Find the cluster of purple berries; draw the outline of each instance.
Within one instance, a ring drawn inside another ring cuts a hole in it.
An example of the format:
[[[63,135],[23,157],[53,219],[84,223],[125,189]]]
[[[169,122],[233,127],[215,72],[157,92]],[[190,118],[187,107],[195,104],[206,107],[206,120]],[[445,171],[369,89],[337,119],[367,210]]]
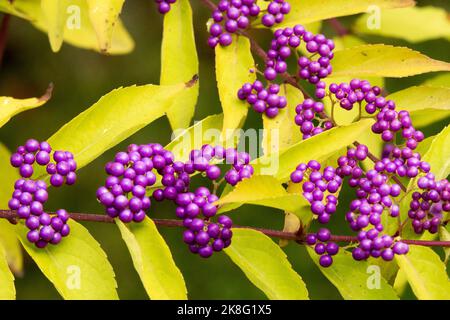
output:
[[[117,217],[123,222],[127,223],[132,221],[139,222],[145,219],[146,211],[151,207],[151,201],[149,196],[147,196],[147,188],[154,185],[157,179],[154,169],[163,175],[163,184],[168,185],[163,189],[159,189],[163,197],[175,199],[178,190],[172,185],[175,185],[177,180],[173,177],[178,164],[173,162],[173,154],[165,149],[159,144],[148,144],[140,145],[132,144],[127,148],[127,152],[118,152],[115,157],[115,160],[106,164],[105,170],[108,175],[104,185],[97,190],[97,198],[101,204],[105,206],[107,214],[113,218]],[[186,186],[184,182],[179,189],[179,193],[185,190]],[[172,177],[171,184],[167,183],[170,175]]]
[[[261,113],[265,113],[267,117],[272,118],[276,117],[279,113],[279,109],[285,108],[287,104],[287,99],[283,96],[279,95],[280,87],[278,84],[272,84],[266,89],[261,81],[257,80],[252,84],[246,82],[238,92],[238,98],[241,100],[246,100],[253,108],[256,112]]]
[[[323,172],[320,172],[321,167],[320,163],[314,160],[310,160],[307,165],[303,163],[297,166],[296,170],[292,172],[290,178],[293,183],[299,183],[307,179],[302,185],[303,195],[310,203],[312,213],[317,216],[319,223],[326,224],[330,221],[331,216],[336,212],[337,200],[336,196],[333,195],[339,190],[342,184],[342,178],[336,174],[336,169],[330,166],[324,168]]]
[[[333,262],[332,256],[336,255],[339,251],[339,245],[333,241],[329,241],[331,237],[331,234],[329,230],[325,228],[320,228],[317,233],[313,234],[308,234],[306,238],[306,243],[311,246],[314,246],[314,250],[316,254],[320,255],[319,262],[322,267],[329,267]]]
[[[303,102],[296,106],[296,110],[295,123],[299,126],[302,133],[303,140],[307,139],[324,131],[331,129],[333,125],[331,121],[322,119],[320,115],[324,110],[324,106],[322,102],[316,102],[309,98],[303,101]],[[322,86],[323,82],[319,82],[317,86]]]
[[[159,13],[164,14],[168,13],[172,7],[170,6],[176,2],[176,0],[155,0],[155,1],[157,4]]]
[[[8,205],[11,210],[16,210],[17,214],[20,219],[25,219],[25,224],[29,231],[27,234],[27,240],[34,244],[39,248],[45,248],[49,243],[56,245],[71,232],[67,223],[69,216],[65,210],[61,209],[57,211],[55,215],[50,215],[44,211],[44,205],[48,200],[47,182],[40,180],[36,180],[29,179],[34,173],[33,165],[36,163],[42,166],[47,166],[47,171],[51,176],[50,182],[54,187],[59,187],[64,184],[71,185],[75,183],[76,179],[75,171],[77,166],[72,153],[65,151],[54,151],[53,158],[55,162],[51,162],[51,155],[52,149],[47,142],[39,142],[34,139],[29,139],[24,146],[19,146],[16,153],[12,154],[10,160],[12,166],[19,168],[19,172],[22,177],[15,182],[14,191]]]
[[[362,104],[360,103],[366,102],[366,111],[372,115],[376,110],[378,108],[385,104],[385,99],[380,96],[382,90],[377,86],[373,86],[366,80],[353,79],[348,83],[342,83],[338,84],[334,83],[330,84],[329,89],[331,96],[335,98],[343,109],[348,110],[352,110],[355,103]],[[326,93],[324,88],[316,88],[315,94],[317,98],[323,99]]]
[[[407,254],[409,250],[409,246],[403,242],[399,241],[395,242],[391,236],[387,235],[383,235],[381,236],[379,231],[375,229],[371,229],[367,231],[359,231],[358,236],[359,245],[352,251],[352,255],[354,259],[358,261],[367,259],[371,256],[375,258],[381,258],[386,261],[392,261],[395,255],[402,255]]]
[[[334,56],[333,50],[335,46],[333,41],[327,38],[322,34],[315,35],[308,31],[301,25],[297,25],[292,28],[288,27],[283,29],[279,29],[275,31],[271,46],[267,53],[266,68],[264,72],[264,77],[269,81],[274,81],[278,74],[281,74],[287,71],[287,65],[286,60],[292,55],[292,50],[296,50],[300,46],[302,39],[305,43],[306,49],[312,55],[309,57],[303,56],[299,57],[297,62],[299,67],[298,74],[300,78],[308,81],[313,84],[317,84],[322,79],[326,78],[332,71],[330,61]],[[312,59],[316,54],[319,58],[316,60]]]
[[[284,0],[272,0],[269,4],[267,8],[267,12],[263,15],[261,21],[264,26],[268,27],[272,27],[273,25],[281,23],[284,19],[284,15],[288,14],[290,12],[291,8],[290,4]]]
[[[412,199],[408,213],[409,218],[412,220],[412,227],[418,235],[427,229],[430,233],[437,233],[440,224],[444,215],[444,212],[448,213],[450,210],[450,183],[445,178],[439,181],[435,181],[435,176],[431,173],[427,173],[426,175],[420,178],[417,183],[418,187],[424,192],[415,191],[412,195]]]
[[[413,152],[413,150],[408,147],[400,148],[389,144],[384,147],[383,153],[382,160],[376,163],[375,164],[375,169],[378,169],[378,171],[384,170],[387,174],[395,174],[401,177],[405,177],[412,178],[416,177],[420,172],[428,173],[430,170],[430,165],[426,162],[421,160],[421,155],[417,152]]]
[[[231,229],[232,225],[232,220],[228,217],[224,215],[219,216],[217,223],[211,222],[210,219],[216,215],[218,208],[214,203],[218,200],[217,196],[204,187],[200,187],[194,193],[190,192],[178,194],[175,202],[177,206],[176,211],[176,215],[183,220],[183,224],[186,229],[183,234],[183,241],[188,245],[191,252],[199,255],[204,258],[210,257],[214,252],[218,252],[227,247],[231,244],[232,233]]]

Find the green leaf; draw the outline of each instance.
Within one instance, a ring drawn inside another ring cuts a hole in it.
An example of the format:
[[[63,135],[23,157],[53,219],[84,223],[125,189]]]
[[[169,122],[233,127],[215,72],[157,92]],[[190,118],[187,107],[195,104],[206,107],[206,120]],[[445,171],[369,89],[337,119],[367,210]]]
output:
[[[114,273],[106,255],[98,243],[82,225],[72,220],[68,220],[71,231],[69,236],[65,238],[56,246],[49,246],[44,249],[37,248],[27,240],[26,235],[28,230],[24,225],[20,224],[16,225],[16,231],[20,238],[22,245],[44,274],[53,284],[63,298],[69,300],[102,300],[119,299],[116,290],[117,286]]]
[[[188,0],[180,0],[171,5],[171,9],[164,17],[164,22],[161,59],[161,72],[160,83],[163,85],[170,85],[188,81],[195,75],[199,73],[199,65],[195,42],[192,14],[192,11]],[[183,93],[178,99],[174,100],[172,105],[167,111],[167,116],[173,130],[177,129],[189,127],[191,120],[194,115],[199,91],[199,83],[197,82],[192,89]]]
[[[5,252],[2,246],[0,246],[0,300],[15,300],[16,294],[14,283],[14,277],[10,270],[9,270]]]
[[[245,274],[250,281],[257,287],[266,294],[269,299],[303,299],[308,299],[308,292],[305,284],[300,276],[293,269],[284,252],[267,236],[257,231],[248,229],[238,229],[234,228],[232,244],[224,251],[231,259]]]
[[[450,39],[450,22],[448,19],[448,14],[445,9],[431,6],[425,7],[414,7],[391,10],[382,10],[377,17],[379,20],[379,27],[376,27],[369,23],[372,15],[368,14],[363,15],[358,18],[353,26],[353,30],[358,33],[398,38],[406,40],[413,43],[440,38],[445,38]],[[418,26],[420,26],[420,32],[413,32]]]
[[[409,48],[380,44],[369,44],[336,51],[335,56],[332,62],[333,66],[333,73],[329,76],[333,77],[352,76],[357,76],[404,77],[430,72],[439,71],[450,71],[450,63],[435,60]]]
[[[41,0],[41,10],[46,22],[47,31],[51,47],[53,52],[58,52],[62,46],[64,34],[66,19],[66,11],[69,4],[69,0]]]
[[[405,255],[396,256],[396,260],[400,268],[405,274],[408,281],[414,293],[418,299],[425,300],[446,300],[450,299],[450,284],[445,267],[445,266],[438,256],[431,248],[420,246],[410,246],[409,254]]]
[[[80,168],[92,161],[104,152],[122,141],[164,114],[167,107],[184,91],[193,86],[188,83],[168,86],[158,86],[154,85],[134,86],[116,89],[102,97],[99,101],[66,124],[47,140],[55,150],[67,150],[72,152]],[[43,169],[39,174],[45,174]]]
[[[117,223],[123,238],[128,248],[132,258],[134,266],[140,277],[149,297],[156,300],[167,299],[175,300],[187,299],[187,291],[182,274],[174,262],[169,248],[163,238],[159,233],[155,225],[152,220],[147,217],[140,223],[130,223],[126,225],[119,221]]]
[[[388,96],[387,99],[393,100],[399,110],[405,110],[410,112],[412,118],[413,124],[417,127],[425,126],[439,120],[445,119],[446,117],[450,116],[450,88],[427,86],[415,86],[399,91]]]
[[[412,6],[414,5],[414,0],[290,0],[291,10],[289,14],[285,15],[282,25],[291,26],[299,23],[304,24],[331,18],[356,14],[367,11],[372,6],[376,6],[380,8],[396,8]]]
[[[255,67],[255,64],[250,49],[250,43],[247,37],[241,36],[233,36],[233,41],[231,45],[224,47],[217,45],[215,51],[216,57],[215,61],[217,86],[224,115],[224,121],[222,131],[223,140],[226,140],[234,134],[235,130],[240,128],[244,123],[249,107],[246,101],[238,100],[237,93],[244,83],[253,83],[256,79],[256,74],[249,71]]]
[[[25,19],[27,19],[27,15],[22,12],[18,11],[14,6],[14,4],[12,1],[8,0],[0,0],[0,12],[5,12],[3,13],[9,14]]]
[[[272,175],[281,182],[285,182],[289,180],[289,176],[298,164],[314,159],[320,161],[330,156],[340,149],[353,143],[361,133],[369,129],[373,123],[373,119],[365,119],[358,122],[345,126],[337,127],[302,141],[292,146],[277,153],[269,154],[254,160],[252,163],[255,170],[255,174],[266,175]]]
[[[23,256],[21,247],[14,229],[14,225],[10,224],[8,220],[4,219],[0,219],[0,247],[3,247],[7,261],[12,271],[17,274],[21,275],[23,271]],[[0,143],[0,171],[2,174],[2,188],[0,188],[0,204],[1,208],[8,208],[8,202],[14,190],[14,183],[19,177],[17,170],[11,166],[9,162],[10,152],[4,145]]]
[[[243,205],[244,204],[251,204],[265,206],[275,208],[294,213],[299,211],[304,207],[309,206],[308,201],[300,194],[288,193],[279,181],[272,176],[256,175],[241,182],[230,192],[216,202],[218,205],[235,204]],[[220,211],[225,213],[227,207],[225,206]]]
[[[447,229],[449,228],[447,227],[442,226],[439,230],[439,239],[442,241],[450,241],[450,233]],[[447,265],[450,255],[450,248],[446,247],[448,248],[444,248],[445,255],[444,264]]]
[[[333,263],[330,267],[324,268],[319,266],[319,257],[312,248],[308,247],[308,253],[324,275],[338,290],[344,299],[349,300],[397,300],[398,298],[394,290],[380,274],[377,274],[376,268],[372,268],[366,261],[354,261],[351,254],[347,251],[340,251],[337,255],[333,256]]]
[[[98,39],[99,47],[102,52],[107,53],[111,47],[113,34],[114,29],[122,9],[125,0],[87,0],[88,7],[89,13],[89,17]]]
[[[432,86],[437,86],[450,88],[450,72],[443,72],[431,78],[426,80],[423,84],[423,85]]]
[[[0,97],[0,128],[10,120],[14,116],[24,111],[35,108],[39,107],[45,103],[51,98],[53,86],[51,84],[47,90],[45,94],[38,98],[18,99],[4,96]]]
[[[93,26],[89,18],[89,9],[86,0],[57,0],[60,1],[67,1],[68,5],[61,12],[64,26],[63,37],[63,41],[80,48],[94,50],[98,52],[102,52]],[[42,12],[40,0],[15,0],[13,4],[16,10],[24,14],[26,19],[30,20],[34,27],[44,32],[49,31],[46,15]],[[131,52],[134,48],[134,44],[133,40],[119,19],[116,24],[112,34],[112,38],[111,47],[108,54],[125,54]],[[57,27],[61,20],[61,16],[52,16],[52,11],[50,11],[52,25]],[[52,44],[52,49],[58,49],[58,40]],[[46,0],[51,6],[54,0]]]
[[[281,110],[277,117],[271,119],[264,115],[263,118],[263,123],[264,131],[262,145],[265,154],[267,154],[280,151],[302,140],[300,129],[295,123],[294,119],[296,115],[295,109],[297,105],[303,101],[303,95],[298,89],[288,84],[285,84],[281,86],[280,94],[286,97],[287,102],[287,106]]]

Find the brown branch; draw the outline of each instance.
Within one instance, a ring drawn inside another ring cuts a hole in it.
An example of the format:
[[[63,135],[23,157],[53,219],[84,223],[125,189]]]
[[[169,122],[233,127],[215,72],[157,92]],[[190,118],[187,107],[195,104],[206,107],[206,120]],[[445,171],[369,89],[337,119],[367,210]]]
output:
[[[293,240],[299,243],[304,243],[307,234],[294,233],[256,227],[246,226],[235,226],[232,228],[245,228],[258,231],[268,236],[288,240]],[[83,213],[69,213],[70,218],[76,221],[110,223],[115,223],[114,219],[106,215]],[[408,244],[426,246],[450,247],[450,241],[434,241],[414,240],[402,239],[403,242]],[[151,219],[157,226],[168,227],[183,227],[183,223],[182,220],[168,219]],[[0,210],[0,217],[12,221],[17,221],[18,217],[15,211],[9,210]],[[330,240],[338,242],[357,242],[357,238],[352,236],[338,235],[333,235]],[[50,212],[49,214],[55,214]]]
[[[0,66],[1,66],[3,59],[4,53],[6,46],[9,25],[11,17],[9,14],[4,14],[0,28]]]

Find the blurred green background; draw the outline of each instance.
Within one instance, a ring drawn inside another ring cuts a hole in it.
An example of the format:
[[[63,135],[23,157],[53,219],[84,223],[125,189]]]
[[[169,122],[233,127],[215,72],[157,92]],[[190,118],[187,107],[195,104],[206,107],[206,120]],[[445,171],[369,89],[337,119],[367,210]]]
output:
[[[26,21],[13,17],[11,21],[8,41],[0,77],[0,94],[22,98],[41,95],[51,81],[55,87],[53,98],[44,106],[18,115],[0,130],[0,140],[12,150],[28,138],[46,139],[60,127],[114,88],[136,84],[159,83],[160,51],[163,17],[157,13],[153,0],[135,0],[126,2],[122,15],[123,22],[136,42],[135,50],[130,54],[122,56],[103,56],[95,52],[79,49],[64,43],[62,50],[56,54],[51,52],[46,35],[34,28]],[[217,254],[206,261],[190,253],[181,240],[181,230],[165,228],[160,231],[169,244],[177,264],[183,273],[191,299],[265,299],[264,295],[254,287],[225,254]],[[143,143],[158,142],[164,145],[170,141],[171,131],[166,118],[161,118],[114,148],[80,171],[77,186],[59,189],[51,198],[47,208],[51,210],[62,208],[75,212],[102,213],[102,208],[95,199],[95,190],[104,180],[103,166],[114,154],[130,143]],[[101,244],[108,256],[116,273],[119,295],[123,299],[147,299],[146,294],[134,269],[127,249],[114,225],[86,223],[86,227]],[[197,45],[200,62],[200,93],[195,120],[199,120],[208,115],[221,112],[214,75],[214,53],[206,44],[206,22],[209,17],[209,11],[193,0],[194,17]],[[303,278],[313,299],[340,299],[339,293],[322,275],[302,246],[292,243],[285,249],[294,268]],[[56,291],[35,265],[30,258],[26,256],[24,276],[16,278],[17,299],[61,299]],[[283,228],[283,213],[263,207],[245,206],[230,214],[237,224],[276,228]],[[407,46],[436,59],[450,61],[450,46],[448,41],[436,40],[413,44],[393,39],[374,37],[364,37],[368,43],[385,43]],[[400,79],[386,79],[387,92],[394,92],[436,76],[436,73]],[[151,217],[173,218],[174,206],[167,204],[155,204],[151,213]],[[261,127],[261,117],[250,111],[245,127]],[[424,129],[426,135],[436,134],[448,123],[448,119]],[[255,35],[265,48],[270,40],[270,31],[257,31]],[[431,5],[445,7],[449,12],[450,4],[447,0],[439,1],[419,1],[419,5]],[[334,219],[332,229],[344,233],[350,231],[341,219]],[[340,208],[346,208],[349,197],[348,189],[343,191]],[[350,26],[354,16],[340,19],[345,24]],[[328,35],[334,35],[326,23],[322,32]],[[409,290],[403,298],[413,298]],[[419,26],[410,32],[421,32]]]

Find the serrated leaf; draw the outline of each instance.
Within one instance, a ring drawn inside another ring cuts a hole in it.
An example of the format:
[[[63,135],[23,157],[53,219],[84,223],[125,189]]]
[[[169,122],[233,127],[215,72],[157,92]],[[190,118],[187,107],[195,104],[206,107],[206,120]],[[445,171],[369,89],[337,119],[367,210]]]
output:
[[[309,204],[305,198],[300,194],[288,193],[286,190],[277,179],[271,176],[255,175],[248,179],[245,179],[238,184],[234,189],[216,202],[218,205],[237,204],[241,205],[248,204],[266,206],[283,210],[295,213],[305,206],[309,206]],[[219,211],[223,212],[227,211],[226,206]],[[236,208],[234,205],[232,209]]]
[[[290,0],[291,10],[289,14],[285,15],[282,25],[291,26],[297,24],[304,24],[336,17],[351,15],[366,12],[371,7],[375,6],[379,8],[398,8],[411,6],[415,5],[413,0]]]
[[[53,86],[51,84],[45,93],[40,97],[36,98],[18,99],[4,96],[0,97],[0,128],[5,124],[13,117],[21,112],[41,106],[47,102],[51,98]]]
[[[215,60],[217,85],[220,99],[224,115],[224,122],[222,130],[223,139],[226,140],[238,129],[242,126],[246,118],[249,106],[247,102],[237,98],[237,93],[244,83],[253,83],[256,79],[255,73],[250,71],[255,65],[251,52],[249,39],[243,36],[233,36],[233,42],[228,46],[224,47],[217,45],[215,51],[216,56]]]
[[[450,116],[450,88],[427,86],[415,86],[399,91],[388,96],[387,99],[393,100],[396,104],[398,110],[407,110],[411,115],[414,126],[417,127],[425,126],[439,120],[445,119],[446,117]]]
[[[266,155],[257,159],[252,162],[255,170],[255,174],[266,175],[272,175],[281,182],[285,182],[289,180],[289,176],[299,163],[306,162],[312,159],[320,161],[327,158],[344,147],[352,144],[362,132],[369,129],[373,123],[373,119],[365,119],[346,126],[337,127],[302,141],[277,153]]]
[[[3,247],[7,261],[12,271],[17,274],[22,274],[23,268],[23,256],[21,247],[16,235],[14,227],[7,219],[0,219],[0,247]],[[2,188],[0,188],[0,204],[1,208],[8,208],[8,202],[14,190],[14,183],[19,177],[17,170],[11,166],[9,162],[10,152],[4,145],[0,143],[0,171],[2,174]]]
[[[338,290],[344,299],[349,300],[395,300],[399,299],[394,290],[381,275],[376,268],[372,268],[366,261],[354,261],[351,254],[346,251],[340,251],[337,255],[333,256],[333,263],[330,267],[324,268],[319,266],[319,257],[312,248],[308,247],[308,253],[324,275]]]
[[[369,44],[336,51],[335,56],[332,62],[333,68],[333,72],[329,77],[355,76],[359,77],[366,76],[395,77],[405,77],[429,72],[440,71],[450,71],[450,63],[435,60],[409,48],[380,44]]]
[[[418,299],[425,300],[446,300],[450,299],[450,283],[445,268],[445,266],[436,253],[430,248],[422,246],[411,246],[408,255],[397,255],[395,258],[400,268],[405,274],[408,281],[414,293]]]
[[[265,154],[276,152],[284,149],[289,146],[298,142],[302,139],[299,127],[295,124],[294,119],[296,114],[295,110],[296,106],[304,100],[301,92],[296,88],[288,84],[285,84],[281,86],[280,94],[286,97],[287,105],[284,109],[281,109],[277,117],[271,119],[264,115],[263,120],[264,133],[263,136],[262,147]]]
[[[188,81],[195,75],[199,73],[199,65],[195,42],[192,13],[192,11],[188,0],[181,0],[171,5],[171,9],[164,17],[164,22],[161,59],[161,72],[160,83],[163,85],[170,85]],[[189,127],[191,120],[194,115],[199,91],[199,82],[197,82],[191,90],[187,91],[174,101],[172,105],[167,111],[167,116],[173,130],[185,128]]]
[[[79,168],[84,166],[96,158],[104,152],[122,141],[150,123],[163,115],[167,107],[185,90],[189,90],[190,85],[182,83],[177,85],[165,86],[150,85],[134,86],[116,89],[105,95],[100,100],[66,124],[47,140],[55,150],[67,150],[73,153]],[[41,169],[36,176],[45,175],[44,170]]]
[[[20,224],[16,225],[16,231],[25,249],[38,266],[45,276],[52,282],[56,289],[63,298],[69,300],[102,300],[119,299],[116,290],[117,286],[113,269],[109,262],[105,253],[98,243],[82,225],[72,220],[68,221],[71,231],[69,236],[65,238],[56,246],[48,246],[43,249],[37,248],[27,240],[26,235],[28,230],[24,225]]]
[[[62,12],[64,22],[63,41],[80,48],[94,50],[98,52],[102,52],[93,26],[89,18],[89,10],[86,0],[65,0],[69,2]],[[13,4],[17,11],[21,12],[36,28],[44,32],[48,32],[46,17],[41,10],[41,4],[40,0],[15,0]],[[134,44],[133,40],[125,28],[120,19],[118,19],[112,34],[112,38],[111,47],[108,54],[125,54],[131,52],[134,48]],[[54,21],[58,18],[51,16]],[[45,0],[50,3],[54,0]]]
[[[257,287],[266,294],[269,299],[308,299],[308,292],[305,284],[300,276],[293,269],[284,252],[267,236],[257,231],[248,229],[238,229],[234,228],[232,244],[224,251],[231,259],[245,274],[250,281]]]
[[[174,262],[169,248],[157,229],[152,220],[147,217],[140,223],[130,223],[126,225],[117,220],[117,225],[128,248],[132,258],[134,266],[140,277],[148,295],[151,299],[158,300],[176,300],[187,299],[187,291],[182,274]]]
[[[87,0],[89,15],[90,20],[97,36],[98,41],[100,50],[105,53],[108,52],[111,46],[112,42],[113,31],[114,29],[122,9],[125,0]]]
[[[6,257],[6,252],[5,254],[4,249],[1,245],[0,248],[0,300],[15,300],[16,294],[14,283],[14,277],[9,269]]]
[[[53,52],[58,52],[62,46],[64,34],[66,19],[66,11],[69,4],[69,0],[41,0],[41,8],[43,16],[45,20],[48,35],[50,44]]]
[[[448,14],[445,9],[431,6],[425,7],[414,7],[389,10],[382,10],[377,17],[379,20],[377,26],[370,24],[371,14],[366,14],[359,17],[356,21],[352,29],[357,33],[385,36],[386,37],[392,37],[406,40],[413,43],[440,38],[446,38],[450,39],[450,22],[448,18]],[[420,26],[420,32],[413,32],[417,27]]]

